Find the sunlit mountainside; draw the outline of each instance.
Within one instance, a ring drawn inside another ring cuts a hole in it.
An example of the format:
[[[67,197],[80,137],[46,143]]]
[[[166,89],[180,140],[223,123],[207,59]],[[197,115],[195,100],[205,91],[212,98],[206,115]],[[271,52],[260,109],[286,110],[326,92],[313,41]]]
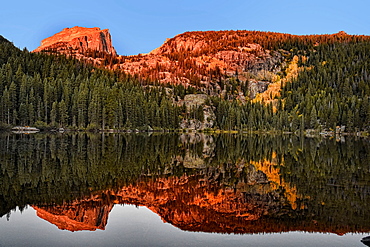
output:
[[[242,130],[247,131],[263,130],[284,131],[327,130],[326,133],[368,131],[370,124],[370,109],[369,62],[367,58],[370,48],[370,36],[349,35],[344,32],[330,35],[294,35],[278,33],[253,31],[208,31],[187,32],[166,40],[162,46],[149,53],[132,56],[116,55],[108,29],[74,27],[65,29],[59,33],[42,41],[42,45],[31,54],[26,50],[20,51],[7,41],[2,40],[0,60],[2,82],[0,86],[2,104],[0,110],[3,127],[15,125],[36,125],[42,128],[65,128],[98,130],[105,129],[136,129],[141,130],[164,129]]]

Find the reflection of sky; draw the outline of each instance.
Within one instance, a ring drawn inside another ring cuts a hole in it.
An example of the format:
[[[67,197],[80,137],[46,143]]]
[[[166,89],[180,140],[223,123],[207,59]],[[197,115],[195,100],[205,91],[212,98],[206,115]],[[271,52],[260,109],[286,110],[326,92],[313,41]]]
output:
[[[162,222],[159,216],[144,207],[135,208],[135,206],[127,205],[123,206],[115,205],[108,218],[108,223],[105,231],[99,230],[92,232],[88,231],[72,232],[64,230],[59,230],[57,227],[42,219],[37,217],[35,211],[31,208],[26,209],[22,214],[18,211],[11,214],[9,222],[4,215],[0,220],[0,246],[102,246],[106,247],[111,246],[251,246],[255,247],[274,246],[296,246],[309,247],[324,246],[328,247],[349,246],[365,246],[359,241],[367,235],[359,234],[347,234],[343,236],[332,234],[304,233],[297,232],[277,234],[255,235],[236,235],[184,232],[167,223]]]

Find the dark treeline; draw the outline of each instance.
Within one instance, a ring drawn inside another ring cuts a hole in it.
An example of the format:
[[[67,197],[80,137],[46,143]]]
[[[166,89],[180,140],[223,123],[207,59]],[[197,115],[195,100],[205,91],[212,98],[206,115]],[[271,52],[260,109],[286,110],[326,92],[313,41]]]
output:
[[[30,53],[26,50],[21,51],[5,40],[0,40],[0,122],[1,126],[28,125],[35,125],[40,128],[51,127],[61,127],[98,129],[113,128],[146,128],[150,127],[157,128],[173,129],[178,127],[179,108],[173,105],[166,95],[166,91],[158,87],[142,87],[136,79],[119,72],[114,72],[97,68],[77,60],[60,56]]]
[[[212,102],[215,107],[216,123],[218,128],[225,130],[240,130],[240,129],[252,131],[257,130],[270,130],[274,129],[281,130],[288,130],[292,129],[290,125],[292,121],[291,120],[288,115],[285,111],[274,112],[272,103],[267,105],[260,103],[253,103],[249,101],[243,104],[236,100],[230,101],[224,100],[217,97],[213,97]],[[293,128],[296,126],[292,126]]]

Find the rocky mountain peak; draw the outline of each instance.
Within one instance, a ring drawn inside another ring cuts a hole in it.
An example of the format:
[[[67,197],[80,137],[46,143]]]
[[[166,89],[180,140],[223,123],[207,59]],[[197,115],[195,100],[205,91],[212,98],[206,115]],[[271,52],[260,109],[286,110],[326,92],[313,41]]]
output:
[[[115,55],[117,54],[112,44],[111,37],[108,29],[103,29],[102,31],[99,27],[89,28],[74,26],[76,27],[62,29],[62,31],[46,39],[42,40],[41,45],[33,52],[48,51],[53,51],[69,55],[81,54],[85,54],[88,52],[97,52]]]
[[[340,31],[335,35],[349,35],[344,31]]]

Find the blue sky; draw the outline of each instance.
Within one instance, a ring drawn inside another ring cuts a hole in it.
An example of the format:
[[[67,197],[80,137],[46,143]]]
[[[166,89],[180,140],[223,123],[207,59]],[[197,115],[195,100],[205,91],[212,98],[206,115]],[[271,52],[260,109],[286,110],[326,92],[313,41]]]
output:
[[[21,48],[26,47],[31,51],[40,45],[41,40],[54,34],[66,27],[78,26],[108,28],[112,36],[113,43],[119,55],[130,55],[149,52],[162,44],[166,39],[187,31],[226,30],[250,30],[271,31],[295,34],[316,34],[335,33],[342,30],[350,34],[361,34],[370,35],[370,15],[368,11],[370,7],[370,0],[339,1],[331,0],[292,1],[282,0],[236,0],[232,1],[210,0],[159,0],[155,1],[143,0],[106,0],[102,1],[90,0],[65,0],[61,1],[45,0],[13,0],[1,2],[2,8],[0,22],[0,34]]]

